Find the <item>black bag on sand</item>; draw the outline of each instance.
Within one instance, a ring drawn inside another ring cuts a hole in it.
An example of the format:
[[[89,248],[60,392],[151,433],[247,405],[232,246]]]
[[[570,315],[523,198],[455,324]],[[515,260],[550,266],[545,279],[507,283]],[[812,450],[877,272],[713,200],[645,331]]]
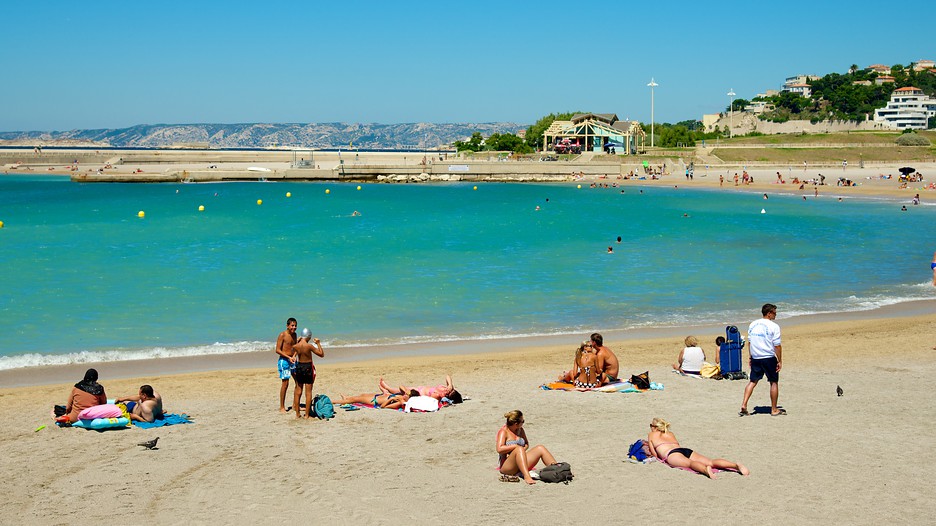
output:
[[[649,375],[648,371],[637,375],[632,375],[630,382],[635,388],[640,389],[650,389],[650,384]]]
[[[563,462],[559,462],[543,468],[539,471],[539,476],[541,481],[549,483],[557,483],[561,482],[567,484],[573,479],[570,464]]]

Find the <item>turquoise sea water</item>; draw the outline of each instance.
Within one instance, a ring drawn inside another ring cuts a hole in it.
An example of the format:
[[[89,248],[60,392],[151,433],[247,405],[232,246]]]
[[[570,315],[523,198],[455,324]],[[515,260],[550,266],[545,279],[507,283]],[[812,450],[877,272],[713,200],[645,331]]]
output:
[[[124,184],[76,184],[61,177],[0,176],[0,336],[0,369],[59,363],[268,350],[290,315],[331,346],[490,338],[747,320],[767,301],[779,304],[784,315],[864,309],[902,301],[935,297],[929,264],[936,242],[936,206],[907,206],[885,200],[836,199],[828,187],[820,198],[773,194],[765,201],[760,194],[631,185],[607,189],[578,188],[574,185],[484,184],[395,185],[316,183]]]

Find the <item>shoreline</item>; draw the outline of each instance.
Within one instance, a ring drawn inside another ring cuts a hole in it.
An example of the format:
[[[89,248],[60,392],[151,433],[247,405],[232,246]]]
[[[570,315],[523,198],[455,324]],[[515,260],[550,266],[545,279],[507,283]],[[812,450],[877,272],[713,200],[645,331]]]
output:
[[[102,362],[75,363],[64,365],[37,366],[0,370],[0,393],[7,389],[66,384],[81,376],[88,367],[98,368],[102,378],[125,379],[252,370],[274,370],[276,362],[271,341],[269,351]],[[496,360],[508,354],[536,349],[572,349],[587,333],[574,333],[440,342],[342,347],[330,352],[326,346],[326,358],[316,360],[316,367],[363,367],[408,360],[444,357],[454,359],[475,356]],[[866,310],[816,313],[777,319],[783,328],[812,328],[840,323],[860,325],[863,321],[920,318],[936,313],[936,299],[902,302]],[[597,329],[617,352],[617,345],[637,344],[664,345],[669,342],[676,346],[687,334],[695,334],[703,343],[724,334],[724,324],[700,324],[629,329]],[[745,332],[748,323],[757,317],[753,310],[751,318],[731,323]]]

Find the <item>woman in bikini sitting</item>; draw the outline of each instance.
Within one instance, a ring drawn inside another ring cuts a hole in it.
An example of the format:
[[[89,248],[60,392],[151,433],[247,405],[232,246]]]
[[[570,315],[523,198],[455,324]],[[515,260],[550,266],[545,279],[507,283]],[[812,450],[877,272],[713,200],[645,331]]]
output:
[[[600,378],[601,374],[598,365],[597,355],[591,341],[584,341],[576,351],[572,372],[573,384],[578,388],[592,388],[597,387],[600,383]]]
[[[416,390],[419,396],[428,396],[441,401],[444,398],[448,398],[454,404],[462,403],[462,396],[453,386],[451,375],[446,375],[445,384],[436,386],[416,386],[414,387],[402,386],[395,388],[391,387],[385,382],[383,378],[379,378],[379,387],[384,394],[399,394]]]
[[[524,481],[533,485],[538,476],[533,470],[541,460],[545,466],[555,464],[556,460],[550,452],[542,445],[538,445],[531,448],[523,427],[524,419],[522,412],[518,410],[505,413],[506,423],[496,434],[496,450],[499,455],[498,468],[501,474],[501,480],[510,482],[519,481],[518,473],[522,476]]]
[[[371,405],[376,409],[398,409],[403,407],[408,399],[412,396],[418,396],[418,392],[412,391],[404,394],[384,393],[378,393],[374,394],[366,393],[350,396],[340,395],[339,399],[332,402],[337,405],[358,403]]]
[[[673,467],[689,468],[714,480],[716,476],[713,469],[728,470],[735,471],[744,476],[749,475],[749,470],[741,464],[722,459],[710,459],[690,449],[681,447],[674,434],[669,431],[670,423],[660,418],[654,418],[651,423],[648,438],[651,451],[659,460]]]

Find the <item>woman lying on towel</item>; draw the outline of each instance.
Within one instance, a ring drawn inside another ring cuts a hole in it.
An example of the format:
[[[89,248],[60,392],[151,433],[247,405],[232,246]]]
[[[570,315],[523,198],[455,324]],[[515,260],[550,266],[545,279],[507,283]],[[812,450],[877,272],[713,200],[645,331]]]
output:
[[[722,459],[710,459],[690,449],[681,447],[674,434],[669,431],[670,423],[660,418],[654,418],[651,423],[648,438],[651,451],[659,460],[673,467],[687,468],[713,479],[717,478],[713,469],[736,471],[745,477],[749,474],[749,470],[741,464]]]
[[[582,343],[576,352],[572,372],[573,384],[578,388],[593,388],[600,385],[601,372],[599,368],[597,356],[593,343],[589,340]]]
[[[502,476],[502,480],[509,480],[512,476],[515,482],[518,472],[528,484],[534,484],[538,476],[535,471],[532,471],[541,460],[545,466],[555,464],[556,460],[550,452],[542,445],[538,445],[531,448],[523,427],[524,419],[522,412],[518,410],[505,413],[506,423],[496,434],[496,450],[499,455],[498,468]]]
[[[416,390],[419,396],[428,396],[441,401],[443,398],[447,398],[455,404],[462,403],[462,396],[453,386],[451,375],[446,375],[445,384],[436,386],[401,386],[397,388],[391,388],[381,377],[379,380],[379,387],[384,394],[401,394]]]
[[[395,393],[378,393],[374,394],[364,393],[357,395],[350,396],[340,395],[340,399],[332,401],[336,405],[360,403],[370,405],[376,409],[388,408],[389,409],[398,409],[403,407],[408,399],[412,396],[419,396],[419,392],[411,391],[410,392],[401,394]]]

